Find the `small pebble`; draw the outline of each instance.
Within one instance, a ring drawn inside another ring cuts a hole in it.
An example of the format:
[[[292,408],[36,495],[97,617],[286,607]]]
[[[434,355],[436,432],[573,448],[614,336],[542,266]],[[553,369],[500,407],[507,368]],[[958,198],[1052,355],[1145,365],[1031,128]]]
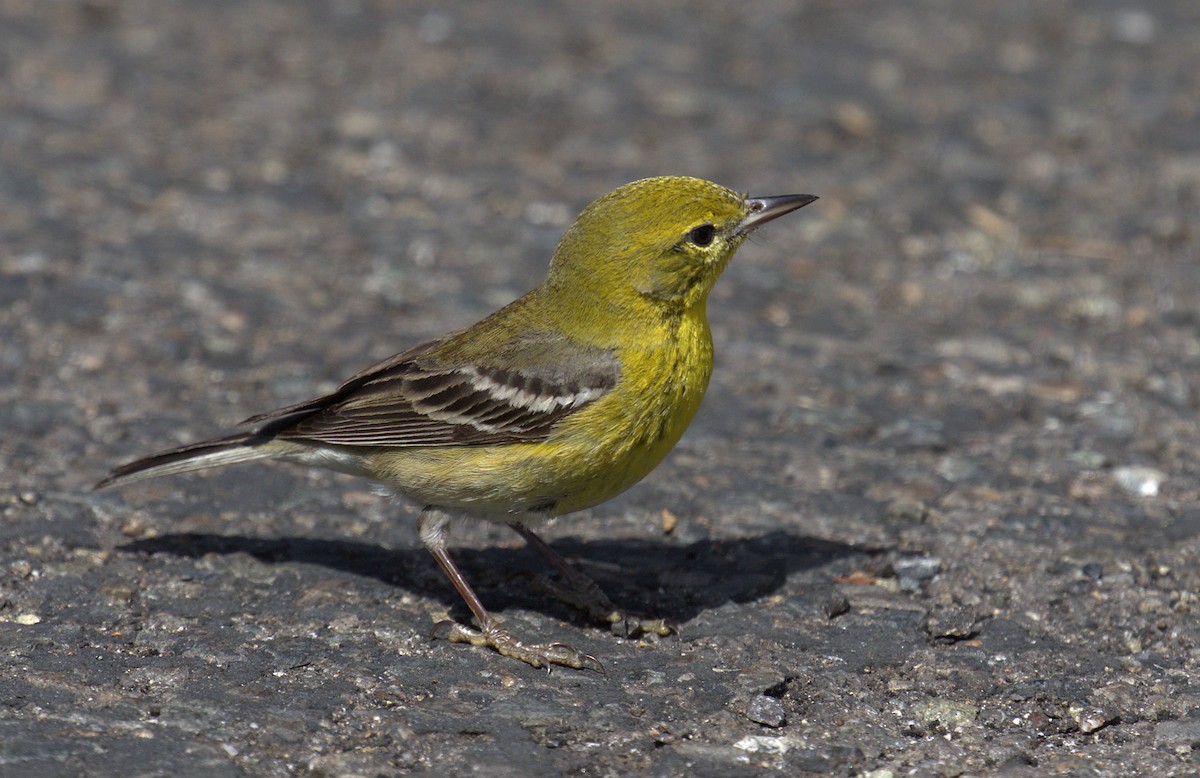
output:
[[[144,515],[139,512],[134,512],[120,525],[120,532],[127,537],[139,537],[145,534],[146,530],[146,524],[144,519]]]
[[[979,470],[973,462],[961,457],[946,455],[939,460],[936,466],[936,473],[945,480],[951,483],[955,483],[967,480]]]
[[[858,138],[866,138],[874,135],[877,129],[877,122],[865,107],[856,103],[843,103],[837,107],[836,120],[840,128],[849,135]]]
[[[777,728],[783,726],[786,721],[786,716],[783,705],[778,699],[760,694],[750,701],[746,715],[750,720],[768,727]]]
[[[954,605],[932,609],[926,615],[923,626],[924,630],[932,638],[952,641],[968,639],[977,633],[976,627],[977,619],[972,609]]]
[[[1113,476],[1116,483],[1122,490],[1135,497],[1152,497],[1158,495],[1160,486],[1167,478],[1166,474],[1155,468],[1143,466],[1125,466],[1114,469]]]
[[[1154,41],[1157,33],[1157,23],[1155,17],[1142,9],[1125,10],[1116,14],[1113,25],[1114,37],[1120,42],[1135,45],[1145,45]]]
[[[931,557],[912,557],[898,560],[892,566],[896,577],[899,590],[907,592],[919,592],[924,584],[936,576],[940,571],[940,561]]]
[[[1081,705],[1069,705],[1068,714],[1078,725],[1079,731],[1086,734],[1094,732],[1118,720],[1118,716],[1107,711]]]
[[[733,748],[739,749],[751,753],[774,754],[786,754],[790,747],[790,742],[787,738],[753,735],[741,739],[733,744]]]
[[[1103,453],[1089,449],[1079,449],[1068,455],[1068,460],[1074,464],[1084,469],[1095,470],[1102,468],[1108,463],[1108,459]]]
[[[827,618],[833,619],[850,611],[851,606],[847,597],[840,594],[834,594],[825,601],[822,605],[822,612]]]
[[[661,513],[661,530],[663,534],[668,535],[673,532],[677,524],[678,520],[676,515],[667,509],[663,509]]]
[[[921,521],[928,517],[928,509],[921,501],[902,499],[896,499],[888,505],[886,513],[889,518],[911,521]]]
[[[913,706],[911,711],[917,722],[927,727],[937,724],[944,730],[951,730],[973,724],[978,716],[979,710],[976,706],[963,702],[935,698]]]

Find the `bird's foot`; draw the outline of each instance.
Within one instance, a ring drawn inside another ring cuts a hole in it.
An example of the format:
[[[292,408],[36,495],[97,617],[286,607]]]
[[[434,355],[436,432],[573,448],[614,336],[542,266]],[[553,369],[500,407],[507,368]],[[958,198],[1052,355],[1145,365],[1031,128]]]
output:
[[[452,642],[467,643],[472,645],[491,648],[503,655],[517,659],[538,668],[551,669],[553,664],[579,669],[592,669],[606,675],[604,667],[595,657],[583,653],[564,643],[526,644],[516,639],[496,620],[479,629],[474,629],[452,621],[442,621],[435,625],[432,636],[446,638]]]

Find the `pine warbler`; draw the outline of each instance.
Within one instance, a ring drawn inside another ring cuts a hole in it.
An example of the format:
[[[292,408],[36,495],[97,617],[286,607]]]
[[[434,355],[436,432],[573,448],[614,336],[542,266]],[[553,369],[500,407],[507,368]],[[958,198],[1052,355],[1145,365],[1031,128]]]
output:
[[[373,478],[424,507],[417,520],[420,538],[468,605],[479,629],[444,621],[438,630],[452,641],[486,646],[535,666],[599,667],[597,660],[564,644],[527,644],[513,637],[482,604],[446,551],[445,529],[459,515],[510,525],[551,562],[560,575],[559,589],[587,612],[629,637],[641,632],[670,633],[663,621],[630,619],[531,530],[547,519],[596,505],[619,494],[646,476],[674,446],[697,411],[712,371],[712,342],[705,309],[709,291],[749,232],[818,198],[808,195],[750,197],[693,177],[659,177],[629,183],[592,202],[566,231],[553,256],[547,278],[540,286],[474,325],[410,349],[354,375],[331,394],[246,419],[250,430],[162,452],[116,468],[96,489],[226,464],[273,458]]]

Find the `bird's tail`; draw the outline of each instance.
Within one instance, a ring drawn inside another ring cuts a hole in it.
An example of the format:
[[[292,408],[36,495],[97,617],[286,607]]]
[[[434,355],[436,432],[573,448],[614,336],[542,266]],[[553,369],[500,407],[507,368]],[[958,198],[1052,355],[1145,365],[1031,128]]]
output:
[[[117,467],[106,477],[95,484],[94,489],[123,485],[142,480],[212,467],[269,458],[278,455],[269,444],[271,437],[251,432],[237,434],[185,446],[155,454]]]

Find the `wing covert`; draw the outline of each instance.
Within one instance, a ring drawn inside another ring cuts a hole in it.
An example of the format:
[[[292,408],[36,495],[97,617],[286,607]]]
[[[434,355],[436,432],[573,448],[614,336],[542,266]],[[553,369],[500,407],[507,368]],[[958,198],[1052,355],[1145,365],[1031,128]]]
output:
[[[558,422],[611,391],[619,376],[619,366],[613,353],[541,334],[503,345],[505,367],[477,363],[441,365],[436,342],[411,349],[359,374],[330,395],[246,420],[249,424],[265,423],[260,431],[284,439],[314,441],[343,446],[458,446],[541,440],[548,436]]]

